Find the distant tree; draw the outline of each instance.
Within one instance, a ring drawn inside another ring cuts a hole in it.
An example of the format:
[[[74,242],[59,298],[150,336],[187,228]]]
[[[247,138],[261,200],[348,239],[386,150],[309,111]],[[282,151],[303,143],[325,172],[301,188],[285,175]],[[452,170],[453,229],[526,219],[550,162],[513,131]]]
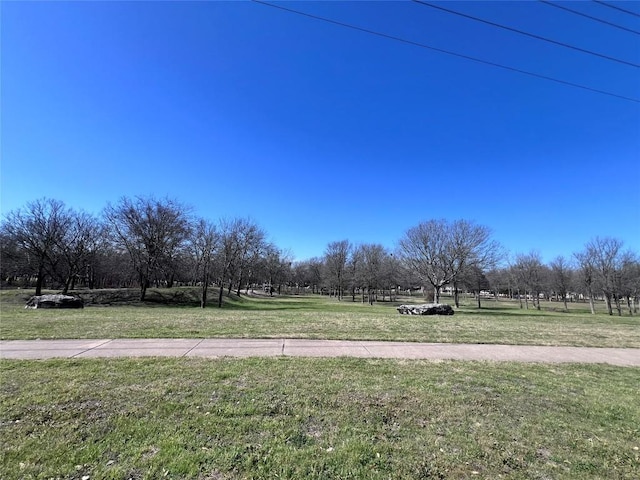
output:
[[[397,295],[397,291],[404,274],[402,266],[398,256],[386,250],[385,251],[382,279],[383,279],[383,283],[389,291],[390,301],[395,301],[395,295]]]
[[[72,223],[73,213],[60,201],[44,198],[28,203],[24,209],[18,209],[7,214],[1,228],[3,235],[23,257],[27,258],[27,262],[36,276],[36,282],[35,295],[41,295],[46,273],[54,271],[57,265],[59,248],[64,242],[64,238]]]
[[[478,266],[470,266],[465,269],[463,276],[459,279],[460,283],[466,286],[469,290],[475,294],[478,308],[482,308],[481,301],[482,291],[488,291],[491,287],[490,283],[485,274]]]
[[[240,295],[242,286],[246,280],[250,278],[253,272],[258,269],[262,257],[265,253],[267,246],[265,232],[254,222],[248,219],[240,219],[236,224],[237,228],[235,237],[238,247],[236,261],[232,264],[237,281],[236,295]]]
[[[15,238],[10,235],[6,230],[6,223],[3,222],[0,226],[0,275],[2,282],[9,286],[14,285],[16,281],[25,277],[29,277],[31,273],[25,257],[19,247],[18,243]]]
[[[364,261],[364,254],[362,246],[358,244],[358,246],[353,247],[346,268],[346,276],[350,293],[351,293],[352,301],[355,302],[356,292],[360,291],[362,295],[362,303],[364,303],[365,296],[364,295],[365,290],[364,287],[365,282],[363,265]]]
[[[578,264],[577,276],[579,285],[584,289],[585,293],[589,300],[591,314],[595,314],[595,292],[597,288],[597,274],[594,259],[586,249],[584,251],[573,254]]]
[[[399,242],[399,250],[406,265],[417,273],[422,280],[433,286],[435,302],[439,302],[441,290],[445,285],[453,284],[454,290],[454,303],[459,307],[458,292],[458,284],[464,273],[465,269],[476,267],[482,270],[489,268],[496,264],[501,256],[501,248],[498,243],[490,239],[490,230],[486,227],[464,220],[460,220],[450,223],[445,220],[430,220],[408,230]]]
[[[267,244],[262,255],[261,269],[266,280],[269,286],[269,292],[272,296],[275,290],[280,294],[282,286],[292,274],[292,255],[280,249],[273,244]],[[277,284],[277,290],[275,286]]]
[[[514,286],[513,277],[508,268],[494,268],[487,271],[485,276],[489,282],[491,288],[494,292],[497,301],[501,295],[503,295],[509,298],[514,298]]]
[[[265,245],[265,233],[256,223],[248,219],[237,218],[220,220],[218,230],[220,237],[220,246],[217,257],[220,274],[220,288],[218,300],[218,307],[222,307],[222,303],[224,283],[228,280],[228,296],[234,285],[237,285],[237,294],[239,295],[243,279],[250,276],[251,268],[257,268],[257,263],[260,254],[263,250]]]
[[[211,282],[214,266],[214,259],[219,247],[219,242],[220,238],[216,229],[215,225],[204,219],[200,219],[195,224],[190,239],[190,247],[194,265],[195,277],[200,285],[201,296],[200,303],[201,309],[206,307],[208,291]]]
[[[94,262],[97,253],[105,247],[105,228],[98,219],[92,215],[82,212],[69,211],[71,216],[67,231],[55,250],[56,254],[55,268],[50,272],[51,276],[56,278],[63,287],[63,293],[67,293],[69,289],[74,289],[78,280],[84,280],[85,285],[90,286],[87,280],[88,270]]]
[[[293,271],[298,285],[305,288],[310,287],[312,293],[316,293],[318,291],[318,287],[322,282],[323,262],[321,258],[314,257],[307,260],[296,262],[293,266]]]
[[[326,273],[326,277],[336,295],[339,301],[342,299],[345,279],[345,272],[349,256],[352,250],[352,246],[348,240],[331,242],[325,249],[324,262]]]
[[[466,272],[467,277],[477,278],[478,271],[482,272],[495,267],[503,255],[502,248],[499,243],[491,239],[491,232],[489,228],[466,220],[458,220],[449,225],[449,243],[447,255],[450,261],[451,279],[454,289],[454,305],[459,308],[458,284]]]
[[[523,285],[525,289],[525,305],[528,310],[528,297],[527,292],[531,295],[534,307],[540,311],[540,293],[542,293],[544,284],[544,268],[539,253],[533,251],[528,254],[521,254],[516,256],[516,261],[514,266],[514,270],[518,279],[519,284]]]
[[[440,294],[443,287],[452,281],[454,272],[451,268],[451,260],[449,254],[450,245],[448,231],[448,223],[444,220],[430,220],[408,230],[399,242],[399,251],[406,266],[415,272],[423,283],[429,284],[434,290],[434,299],[437,304],[440,300]]]
[[[137,197],[133,199],[124,197],[115,205],[108,205],[103,212],[114,245],[128,253],[132,266],[137,274],[141,301],[145,299],[147,289],[154,276],[163,275],[167,280],[167,285],[171,286],[173,282],[174,265],[173,261],[185,246],[190,233],[190,225],[187,208],[174,200]]]
[[[378,244],[365,244],[360,247],[362,258],[361,266],[362,278],[365,281],[363,285],[367,291],[368,301],[371,306],[376,299],[377,293],[380,287],[384,285],[384,277],[387,257],[388,253],[382,245]]]
[[[562,299],[565,311],[568,311],[567,300],[567,296],[573,282],[573,272],[569,263],[563,256],[557,256],[550,264],[550,277],[551,285],[556,294]]]
[[[625,298],[630,315],[632,315],[637,312],[638,297],[640,296],[640,261],[635,253],[630,252],[626,252],[623,256],[621,264],[620,278],[620,284],[619,289],[623,298]]]
[[[619,284],[618,277],[620,274],[622,259],[622,241],[609,237],[597,237],[586,244],[583,255],[587,257],[590,264],[597,278],[599,286],[603,293],[607,309],[609,315],[613,315],[613,303],[615,302],[618,313],[621,315]]]

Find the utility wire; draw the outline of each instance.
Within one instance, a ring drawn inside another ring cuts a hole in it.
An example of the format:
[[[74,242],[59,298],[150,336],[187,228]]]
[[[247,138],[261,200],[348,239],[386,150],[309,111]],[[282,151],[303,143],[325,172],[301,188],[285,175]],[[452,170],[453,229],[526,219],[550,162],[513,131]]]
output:
[[[592,16],[586,14],[572,9],[549,1],[543,0],[538,0],[539,2],[549,6],[558,8],[574,14],[582,16],[601,23],[633,33],[640,36],[640,32],[611,22]]]
[[[497,23],[460,12],[420,0],[414,0],[412,2],[425,6],[476,21],[492,26],[504,29],[513,32],[560,46],[578,51],[595,56],[620,63],[635,67],[640,69],[640,64],[637,64],[599,53],[554,40]]]
[[[629,97],[567,81],[504,65],[462,54],[446,50],[387,34],[346,23],[289,8],[259,0],[252,0],[253,2],[299,15],[373,35],[411,45],[468,60],[487,65],[496,67],[565,85],[609,96],[636,103],[640,103],[640,99]]]
[[[614,9],[621,11],[634,16],[640,17],[640,14],[637,13],[617,6],[603,1],[597,0],[593,0],[594,2],[595,3]]]

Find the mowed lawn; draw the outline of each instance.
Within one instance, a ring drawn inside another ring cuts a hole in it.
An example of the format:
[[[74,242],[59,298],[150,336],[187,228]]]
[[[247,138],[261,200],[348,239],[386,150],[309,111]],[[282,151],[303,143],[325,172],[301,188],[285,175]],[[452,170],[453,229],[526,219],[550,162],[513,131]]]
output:
[[[213,305],[205,309],[198,308],[194,292],[187,289],[158,289],[150,292],[148,303],[122,302],[107,306],[88,306],[81,310],[27,310],[23,308],[26,294],[15,291],[4,291],[0,297],[0,339],[121,338],[205,338],[209,337],[260,338],[296,338],[411,341],[420,342],[521,344],[526,345],[561,345],[607,347],[640,347],[640,316],[608,316],[600,304],[597,315],[591,315],[585,303],[571,303],[569,312],[564,312],[562,303],[544,301],[541,310],[520,309],[517,302],[485,300],[482,309],[476,308],[474,299],[467,299],[455,315],[420,317],[399,315],[395,309],[399,302],[380,302],[372,306],[347,298],[340,302],[327,296],[312,295],[277,297],[234,297],[227,300],[222,310]],[[418,297],[404,297],[401,301],[418,303],[423,300]]]
[[[0,361],[0,479],[60,478],[65,479],[304,479],[640,479],[640,369],[593,365],[544,365],[482,362],[438,362],[356,359],[255,358],[251,359],[147,359]]]
[[[489,362],[285,358],[215,359],[164,358],[24,361],[0,360],[0,479],[193,479],[200,480],[285,478],[291,479],[640,479],[640,368],[571,364],[547,365]],[[157,290],[144,305],[134,301],[114,302],[112,306],[89,306],[82,310],[25,310],[23,292],[1,292],[0,337],[4,339],[52,338],[253,337],[404,340],[411,341],[640,347],[639,317],[588,314],[588,304],[572,304],[566,313],[558,303],[543,303],[542,311],[520,309],[517,303],[487,301],[479,311],[470,298],[452,317],[400,316],[390,301],[372,306],[317,296],[229,299],[223,309],[197,307],[191,290]],[[414,296],[401,301],[422,301]]]

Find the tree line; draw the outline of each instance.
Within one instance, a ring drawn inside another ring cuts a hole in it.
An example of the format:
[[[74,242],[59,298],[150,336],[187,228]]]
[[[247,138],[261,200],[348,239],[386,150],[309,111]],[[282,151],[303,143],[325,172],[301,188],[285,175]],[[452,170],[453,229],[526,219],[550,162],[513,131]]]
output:
[[[554,299],[565,303],[578,300],[589,301],[593,312],[596,299],[604,300],[609,313],[636,312],[640,285],[640,261],[636,252],[625,250],[621,240],[607,237],[591,239],[580,252],[544,264],[536,251],[517,255],[510,260],[504,248],[492,238],[490,228],[465,220],[429,220],[407,230],[393,251],[377,243],[353,245],[348,239],[328,243],[322,256],[295,262],[288,252],[267,241],[266,232],[253,220],[246,218],[224,218],[216,222],[193,215],[192,209],[173,199],[148,197],[124,197],[114,204],[109,204],[96,216],[68,207],[62,201],[46,198],[33,201],[5,215],[0,226],[0,269],[4,286],[34,286],[38,296],[44,287],[60,289],[63,293],[79,288],[137,287],[144,301],[148,287],[199,286],[202,308],[207,305],[209,288],[217,285],[217,306],[222,307],[224,292],[238,294],[259,287],[271,294],[281,291],[323,293],[337,298],[370,303],[394,299],[401,292],[412,294],[418,289],[437,302],[446,290],[458,307],[460,292],[472,292],[481,308],[481,298],[503,296],[519,299],[522,308],[540,308],[540,298]]]

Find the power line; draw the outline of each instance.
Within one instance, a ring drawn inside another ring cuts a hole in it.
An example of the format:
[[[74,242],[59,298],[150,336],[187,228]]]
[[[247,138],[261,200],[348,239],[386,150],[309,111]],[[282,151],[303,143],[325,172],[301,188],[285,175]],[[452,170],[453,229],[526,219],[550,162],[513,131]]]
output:
[[[614,9],[621,11],[634,16],[640,17],[640,14],[637,13],[617,6],[603,1],[597,0],[593,0],[594,2],[595,3]]]
[[[492,26],[530,37],[535,39],[540,40],[560,46],[578,51],[595,56],[620,63],[635,67],[640,69],[640,65],[613,57],[588,50],[568,44],[534,34],[487,20],[443,7],[420,0],[414,0],[412,2],[425,6],[476,21]]]
[[[532,72],[508,66],[462,54],[442,49],[421,43],[349,24],[282,6],[273,4],[260,0],[252,0],[253,2],[299,15],[362,32],[426,49],[487,65],[500,68],[534,77],[551,81],[561,84],[609,96],[636,103],[640,103],[639,99],[633,98],[598,89]]]
[[[592,16],[586,14],[572,9],[549,1],[543,0],[537,0],[546,5],[558,8],[574,14],[579,15],[604,24],[635,34],[640,35],[640,32],[611,22]]]

